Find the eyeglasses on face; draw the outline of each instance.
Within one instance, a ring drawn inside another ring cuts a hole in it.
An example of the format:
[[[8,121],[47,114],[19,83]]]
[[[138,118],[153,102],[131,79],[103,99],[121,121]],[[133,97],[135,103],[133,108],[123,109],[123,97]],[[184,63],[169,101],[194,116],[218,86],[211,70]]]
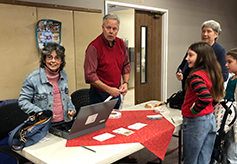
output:
[[[53,57],[52,55],[46,55],[46,59],[49,60],[53,60],[54,59],[56,61],[60,61],[62,59],[58,56]]]

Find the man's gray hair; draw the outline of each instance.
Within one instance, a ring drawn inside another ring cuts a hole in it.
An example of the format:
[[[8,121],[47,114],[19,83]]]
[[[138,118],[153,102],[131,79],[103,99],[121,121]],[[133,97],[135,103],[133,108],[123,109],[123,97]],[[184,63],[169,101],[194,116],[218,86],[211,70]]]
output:
[[[215,33],[219,33],[218,37],[216,39],[218,38],[222,31],[220,24],[216,21],[214,20],[210,20],[206,21],[202,24],[201,29],[204,29],[202,28],[207,27],[212,28],[212,29]]]
[[[111,19],[116,20],[118,21],[118,25],[120,25],[120,20],[117,15],[113,13],[110,13],[108,14],[103,17],[103,25],[104,25],[107,19]]]

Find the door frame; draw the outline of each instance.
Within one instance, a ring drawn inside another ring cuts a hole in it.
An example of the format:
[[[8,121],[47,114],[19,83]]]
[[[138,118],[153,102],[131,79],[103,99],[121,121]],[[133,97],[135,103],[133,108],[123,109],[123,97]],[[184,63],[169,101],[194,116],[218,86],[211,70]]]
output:
[[[162,12],[164,13],[162,16],[162,38],[161,48],[162,46],[161,53],[161,101],[166,101],[167,97],[167,73],[168,55],[168,10],[166,9],[164,9],[152,7],[147,6],[139,5],[124,3],[113,1],[109,1],[105,0],[105,8],[104,13],[107,14],[108,12],[108,7],[109,5],[113,5],[123,7],[129,8],[146,11]],[[134,55],[136,55],[135,53]]]

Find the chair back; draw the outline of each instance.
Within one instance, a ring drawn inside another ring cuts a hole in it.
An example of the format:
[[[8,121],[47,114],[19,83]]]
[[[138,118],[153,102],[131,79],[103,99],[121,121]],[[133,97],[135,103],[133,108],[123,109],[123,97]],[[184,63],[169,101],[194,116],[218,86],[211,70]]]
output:
[[[71,98],[72,102],[74,105],[77,111],[77,114],[82,106],[90,105],[90,100],[89,93],[90,89],[80,89],[76,91],[71,94]]]
[[[12,103],[10,102],[6,102],[10,104],[6,104],[0,107],[0,163],[12,163],[21,164],[29,162],[31,162],[17,153],[11,150],[11,149],[8,145],[8,135],[9,132],[22,123],[28,118],[28,115],[23,111],[19,107],[17,102]]]
[[[7,134],[17,126],[23,122],[28,118],[28,115],[23,111],[22,111],[18,105],[18,103],[9,103],[11,104],[7,104],[0,107],[0,140],[1,140],[9,135]]]

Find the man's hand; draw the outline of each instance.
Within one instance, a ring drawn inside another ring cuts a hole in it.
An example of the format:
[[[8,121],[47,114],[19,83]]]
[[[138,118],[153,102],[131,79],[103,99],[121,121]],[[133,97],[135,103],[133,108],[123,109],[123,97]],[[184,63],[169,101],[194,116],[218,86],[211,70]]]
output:
[[[124,97],[126,94],[128,89],[128,85],[129,84],[126,83],[122,84],[122,85],[119,91],[120,91],[120,92]]]
[[[115,88],[116,87],[111,87],[102,82],[103,81],[98,80],[96,81],[95,81],[91,83],[94,87],[99,88],[99,89],[104,91],[105,92],[109,93],[112,97],[116,97],[119,96],[120,92],[119,89]]]
[[[179,69],[179,72],[176,73],[176,76],[179,81],[183,80],[183,76],[182,71],[183,70]]]
[[[120,92],[120,90],[114,87],[110,87],[109,91],[108,92],[112,97],[116,97],[119,96]]]

